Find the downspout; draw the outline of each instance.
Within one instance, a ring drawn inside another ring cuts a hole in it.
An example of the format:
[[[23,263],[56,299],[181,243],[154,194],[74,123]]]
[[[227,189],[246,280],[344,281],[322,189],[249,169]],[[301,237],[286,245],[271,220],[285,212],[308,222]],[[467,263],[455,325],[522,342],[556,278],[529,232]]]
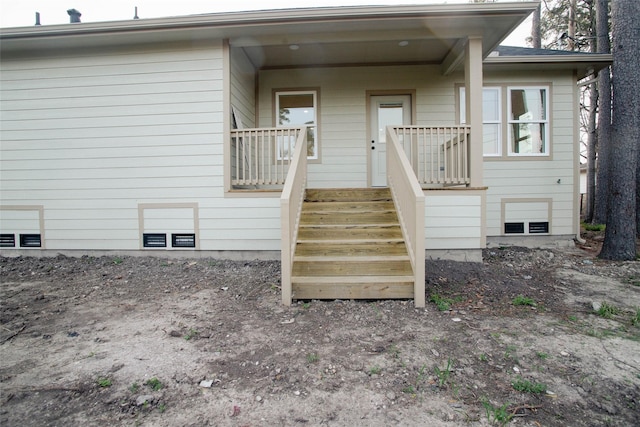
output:
[[[574,222],[576,220],[575,235],[574,241],[580,244],[585,244],[586,240],[581,237],[581,224],[580,220],[581,216],[579,199],[580,197],[580,167],[574,165]],[[579,135],[580,130],[579,123],[580,88],[582,84],[578,82],[574,87],[574,105],[576,109],[574,112],[574,133],[576,139]],[[574,149],[576,160],[579,165],[580,153],[580,142],[577,143]],[[577,82],[577,72],[574,71],[573,79]]]

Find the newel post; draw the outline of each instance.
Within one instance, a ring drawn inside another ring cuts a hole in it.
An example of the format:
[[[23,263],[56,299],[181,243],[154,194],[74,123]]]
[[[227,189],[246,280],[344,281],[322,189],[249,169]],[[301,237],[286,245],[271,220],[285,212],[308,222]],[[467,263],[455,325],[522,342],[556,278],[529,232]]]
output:
[[[482,94],[483,90],[482,47],[482,37],[469,37],[465,49],[465,75],[466,111],[467,123],[471,126],[470,135],[470,151],[469,155],[470,161],[470,187],[483,187],[483,125]]]

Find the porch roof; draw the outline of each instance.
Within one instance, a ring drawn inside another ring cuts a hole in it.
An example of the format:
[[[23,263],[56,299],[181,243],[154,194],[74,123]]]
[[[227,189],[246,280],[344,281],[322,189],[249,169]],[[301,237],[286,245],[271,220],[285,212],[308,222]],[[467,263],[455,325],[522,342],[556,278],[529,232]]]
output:
[[[97,49],[109,46],[133,45],[180,42],[205,42],[214,39],[228,39],[231,46],[244,49],[257,69],[358,64],[430,63],[443,65],[443,72],[450,72],[462,63],[464,41],[469,36],[482,38],[485,57],[538,6],[536,2],[386,6],[326,7],[209,14],[167,18],[25,27],[0,29],[0,47],[3,53],[16,51],[70,49]]]

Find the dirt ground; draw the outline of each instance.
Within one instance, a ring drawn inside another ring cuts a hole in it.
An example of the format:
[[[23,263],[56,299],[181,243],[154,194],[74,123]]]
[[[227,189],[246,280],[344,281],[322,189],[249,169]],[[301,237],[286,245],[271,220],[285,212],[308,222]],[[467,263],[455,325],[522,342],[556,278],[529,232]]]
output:
[[[289,307],[280,305],[279,262],[235,262],[210,259],[176,260],[148,257],[0,258],[1,299],[0,358],[0,425],[5,426],[343,426],[478,426],[499,425],[532,426],[640,426],[640,262],[605,262],[595,258],[598,241],[590,240],[588,244],[569,249],[496,248],[484,250],[484,263],[427,261],[427,309],[416,309],[411,301],[300,301]]]

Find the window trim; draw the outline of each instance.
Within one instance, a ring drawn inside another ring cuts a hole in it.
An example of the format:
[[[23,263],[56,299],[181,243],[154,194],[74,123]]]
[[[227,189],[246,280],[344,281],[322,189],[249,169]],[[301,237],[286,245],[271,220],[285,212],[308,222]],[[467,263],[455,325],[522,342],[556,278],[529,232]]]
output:
[[[550,110],[549,106],[550,96],[550,87],[543,85],[510,85],[506,87],[507,101],[506,122],[507,136],[507,157],[550,157]],[[511,112],[511,91],[514,90],[545,90],[545,120],[513,120]],[[513,152],[512,137],[510,127],[515,124],[540,124],[544,125],[544,153],[519,153]]]
[[[532,81],[530,82],[518,80],[506,83],[501,83],[494,80],[484,82],[483,88],[496,87],[501,89],[501,99],[500,103],[501,115],[500,131],[502,140],[501,143],[501,150],[499,155],[483,155],[483,161],[491,162],[496,161],[549,161],[553,160],[553,134],[554,130],[553,117],[553,100],[554,92],[553,83],[549,81]],[[509,88],[521,88],[525,89],[534,88],[544,88],[548,91],[546,99],[547,103],[546,110],[547,115],[545,135],[546,139],[546,154],[509,154],[509,147],[508,102]],[[461,101],[460,96],[460,89],[465,87],[464,83],[456,83],[454,96],[456,108],[456,117],[458,122],[462,124],[463,111],[464,105]]]
[[[302,88],[288,89],[273,89],[273,123],[275,128],[284,127],[289,127],[296,126],[295,124],[281,125],[278,120],[279,114],[280,95],[312,95],[313,99],[314,114],[315,142],[315,151],[314,156],[307,156],[307,160],[312,163],[319,163],[321,158],[320,153],[320,116],[319,112],[320,108],[320,92],[319,88]],[[278,155],[279,151],[276,146],[276,156]]]

